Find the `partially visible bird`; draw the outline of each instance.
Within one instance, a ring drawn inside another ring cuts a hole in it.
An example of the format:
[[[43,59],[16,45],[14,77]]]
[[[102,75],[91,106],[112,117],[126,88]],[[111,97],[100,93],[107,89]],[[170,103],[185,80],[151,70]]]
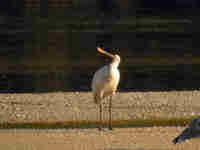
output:
[[[92,80],[92,90],[94,98],[94,102],[97,104],[99,104],[99,111],[100,117],[99,115],[100,123],[99,130],[103,129],[102,128],[102,100],[105,98],[109,97],[109,123],[108,127],[111,131],[112,129],[112,123],[111,125],[112,120],[111,116],[112,102],[112,97],[114,96],[118,86],[120,78],[120,74],[118,68],[118,67],[120,63],[120,56],[118,55],[114,55],[105,51],[99,47],[97,47],[97,50],[101,53],[106,55],[112,58],[112,60],[110,64],[106,65],[95,72],[95,73]]]
[[[196,117],[198,118],[193,119],[187,128],[184,129],[180,135],[173,140],[173,142],[174,144],[185,141],[186,139],[190,139],[196,137],[200,137],[200,117]]]

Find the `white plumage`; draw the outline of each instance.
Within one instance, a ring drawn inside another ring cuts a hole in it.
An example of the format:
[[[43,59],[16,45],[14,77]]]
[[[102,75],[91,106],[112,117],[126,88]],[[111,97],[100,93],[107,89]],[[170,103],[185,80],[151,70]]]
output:
[[[111,114],[112,100],[112,96],[115,95],[119,82],[120,78],[120,74],[118,68],[120,61],[120,57],[117,55],[113,55],[105,51],[100,48],[97,48],[98,51],[112,58],[112,62],[110,64],[106,65],[95,72],[92,82],[92,90],[94,98],[94,102],[100,106],[100,124],[102,124],[102,105],[101,100],[107,97],[110,97],[109,106],[109,129],[112,129],[111,122]],[[101,129],[101,125],[100,128],[98,129]]]

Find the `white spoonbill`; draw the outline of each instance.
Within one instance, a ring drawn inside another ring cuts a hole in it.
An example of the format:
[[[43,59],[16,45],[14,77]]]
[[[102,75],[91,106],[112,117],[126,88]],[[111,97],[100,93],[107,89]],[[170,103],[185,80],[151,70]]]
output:
[[[118,67],[120,63],[120,59],[119,55],[114,55],[105,51],[99,47],[97,47],[97,50],[101,53],[106,55],[112,58],[112,60],[110,64],[106,65],[95,72],[95,73],[92,80],[92,90],[94,98],[94,102],[97,104],[99,104],[99,111],[100,117],[99,115],[100,123],[99,130],[103,129],[102,128],[102,99],[109,97],[109,123],[108,127],[111,131],[112,129],[112,120],[111,116],[112,102],[112,97],[114,96],[118,86],[120,78],[120,74],[118,68]]]

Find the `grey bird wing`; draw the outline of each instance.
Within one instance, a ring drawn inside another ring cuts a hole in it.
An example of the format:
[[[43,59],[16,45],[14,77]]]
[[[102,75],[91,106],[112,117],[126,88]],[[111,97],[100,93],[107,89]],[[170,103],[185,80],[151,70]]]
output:
[[[185,141],[185,140],[190,139],[195,137],[199,137],[200,135],[200,117],[198,117],[194,119],[190,122],[188,127],[184,129],[180,135],[178,136],[172,141],[174,144]]]

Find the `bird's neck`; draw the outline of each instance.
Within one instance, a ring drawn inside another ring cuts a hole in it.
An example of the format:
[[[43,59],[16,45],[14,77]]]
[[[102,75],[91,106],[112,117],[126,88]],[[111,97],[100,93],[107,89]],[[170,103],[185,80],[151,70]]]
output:
[[[119,65],[120,64],[116,62],[112,62],[110,65],[111,68],[113,69],[117,69]]]

